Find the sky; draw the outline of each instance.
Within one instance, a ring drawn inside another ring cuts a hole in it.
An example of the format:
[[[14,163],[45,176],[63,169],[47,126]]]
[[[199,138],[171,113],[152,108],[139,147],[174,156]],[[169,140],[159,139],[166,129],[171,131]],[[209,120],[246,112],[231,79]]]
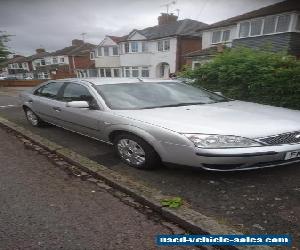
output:
[[[51,52],[71,45],[71,39],[82,39],[81,33],[86,33],[85,37],[85,41],[95,44],[99,44],[106,35],[111,35],[120,36],[125,35],[133,29],[139,29],[151,26],[157,25],[157,18],[161,12],[166,12],[166,8],[165,4],[172,2],[172,0],[75,0],[0,0],[0,31],[5,31],[9,34],[13,35],[10,42],[7,44],[12,52],[27,56],[35,53],[36,48],[42,47]],[[169,7],[169,11],[177,14],[176,9],[179,9],[179,19],[183,19],[187,18],[197,20],[209,24],[260,8],[283,0],[178,0]]]

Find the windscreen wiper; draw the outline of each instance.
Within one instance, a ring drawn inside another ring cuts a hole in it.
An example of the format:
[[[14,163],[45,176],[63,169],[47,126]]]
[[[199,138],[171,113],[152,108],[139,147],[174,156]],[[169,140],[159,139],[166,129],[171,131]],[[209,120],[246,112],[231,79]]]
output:
[[[142,108],[145,109],[150,109],[157,108],[170,107],[174,107],[185,106],[194,105],[205,104],[207,103],[199,102],[194,102],[192,103],[183,103],[173,104],[165,105],[157,106],[153,106]]]

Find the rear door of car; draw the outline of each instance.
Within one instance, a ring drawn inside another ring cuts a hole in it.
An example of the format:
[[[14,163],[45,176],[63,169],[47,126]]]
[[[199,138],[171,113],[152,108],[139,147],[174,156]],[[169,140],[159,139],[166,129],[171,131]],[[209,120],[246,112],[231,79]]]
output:
[[[87,87],[82,84],[78,83],[70,82],[65,85],[62,91],[61,96],[61,100],[65,103],[64,107],[59,114],[65,128],[93,137],[100,139],[103,137],[102,132],[100,128],[101,112],[95,97],[91,93]],[[79,108],[67,107],[67,103],[72,101],[86,101],[90,104],[90,108]]]
[[[40,117],[47,122],[49,122],[60,126],[61,124],[60,116],[59,114],[64,104],[60,99],[60,92],[62,91],[64,84],[64,82],[56,81],[52,81],[35,90],[35,91],[30,101],[32,104],[32,108],[35,113]]]

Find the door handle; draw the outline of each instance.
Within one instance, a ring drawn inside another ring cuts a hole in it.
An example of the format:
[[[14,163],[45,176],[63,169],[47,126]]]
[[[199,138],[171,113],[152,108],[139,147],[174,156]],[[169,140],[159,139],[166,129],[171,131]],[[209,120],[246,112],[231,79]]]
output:
[[[61,112],[61,109],[58,107],[53,107],[53,109],[57,112]]]

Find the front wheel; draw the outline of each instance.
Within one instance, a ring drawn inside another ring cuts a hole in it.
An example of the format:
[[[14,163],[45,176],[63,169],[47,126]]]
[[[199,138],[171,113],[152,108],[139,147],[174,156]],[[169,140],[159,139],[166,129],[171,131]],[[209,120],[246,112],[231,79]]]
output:
[[[43,125],[43,121],[29,108],[24,109],[25,113],[27,119],[32,126],[37,127],[41,126]]]
[[[115,150],[119,156],[122,160],[124,162],[128,165],[140,169],[150,169],[157,168],[160,164],[160,158],[153,148],[145,141],[139,137],[131,134],[120,134],[115,138],[114,143]]]

